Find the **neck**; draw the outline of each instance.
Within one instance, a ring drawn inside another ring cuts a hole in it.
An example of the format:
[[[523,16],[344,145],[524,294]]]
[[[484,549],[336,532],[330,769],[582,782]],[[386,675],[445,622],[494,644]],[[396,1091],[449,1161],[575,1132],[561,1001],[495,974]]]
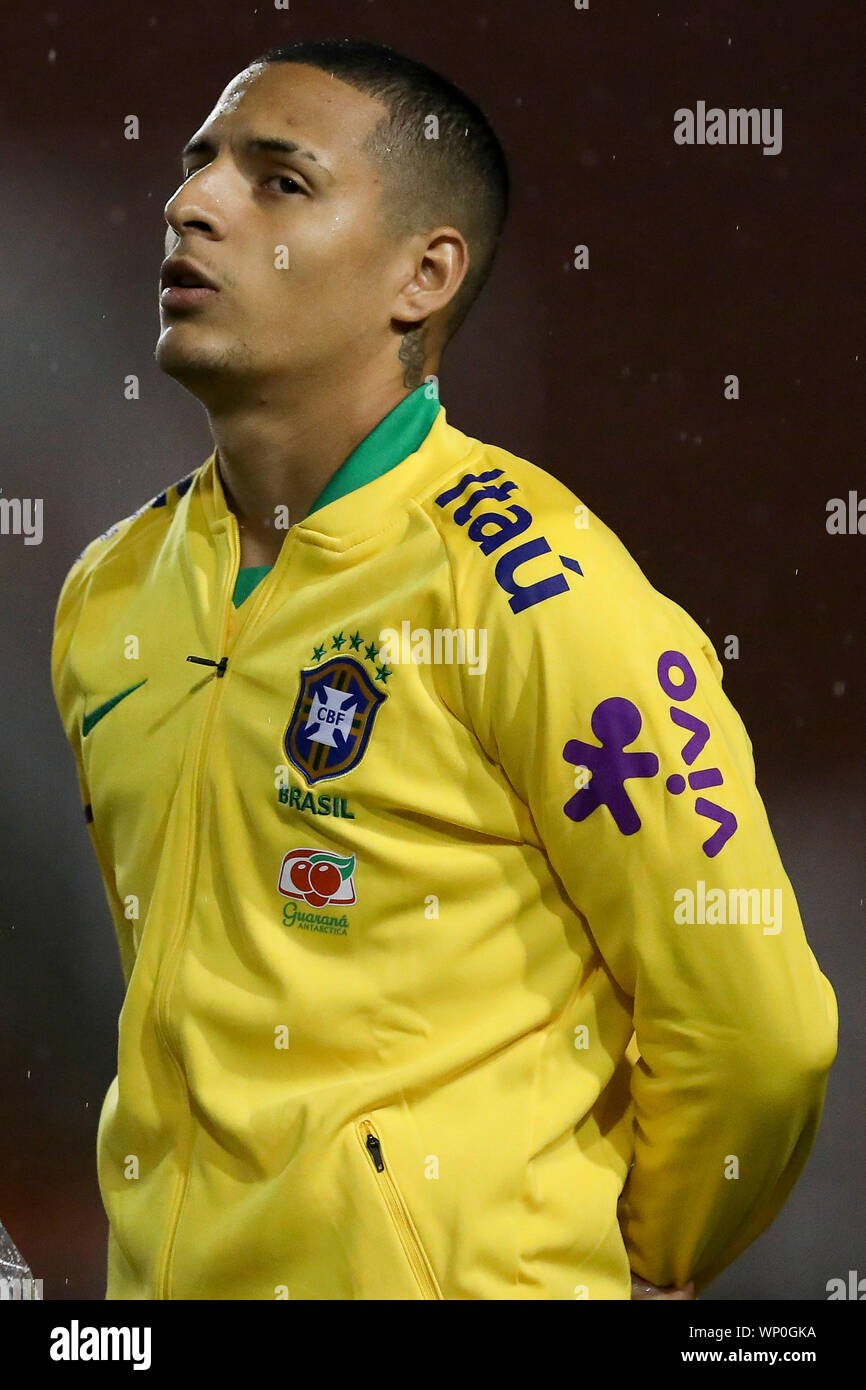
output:
[[[241,546],[241,566],[275,563],[288,527],[302,520],[328,481],[355,448],[387,414],[410,393],[399,370],[391,375],[368,378],[362,373],[336,381],[331,377],[299,383],[283,382],[257,387],[255,399],[237,402],[224,409],[209,407],[210,427],[216,449],[219,472],[228,504],[237,517]]]

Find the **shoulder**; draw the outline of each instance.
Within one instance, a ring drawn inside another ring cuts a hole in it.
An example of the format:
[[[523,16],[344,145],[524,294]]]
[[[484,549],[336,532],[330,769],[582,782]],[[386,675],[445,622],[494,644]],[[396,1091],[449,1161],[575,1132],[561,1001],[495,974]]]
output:
[[[152,543],[158,543],[170,524],[179,502],[192,485],[198,470],[194,470],[175,483],[150,498],[129,515],[112,524],[109,528],[86,544],[67,572],[58,599],[55,620],[55,629],[83,598],[95,580],[112,571],[115,566],[124,564],[140,547]]]
[[[708,636],[684,608],[654,587],[618,536],[574,491],[543,468],[500,449],[478,443],[424,502],[447,550],[456,627],[476,631],[480,680],[463,679],[463,667],[457,667],[467,720],[494,760],[511,739],[535,747],[540,723],[569,727],[576,711],[626,709],[663,729],[667,738],[679,736],[680,724],[669,712],[670,701],[685,702],[700,685],[702,706],[719,724],[729,726],[730,711],[722,695],[723,667]]]
[[[430,489],[423,507],[442,537],[455,578],[455,588],[490,620],[527,628],[538,623],[576,623],[582,628],[611,633],[618,623],[634,624],[637,612],[654,614],[659,625],[694,622],[678,605],[654,588],[619,537],[576,492],[541,466],[494,445],[467,439],[468,449],[463,458]]]

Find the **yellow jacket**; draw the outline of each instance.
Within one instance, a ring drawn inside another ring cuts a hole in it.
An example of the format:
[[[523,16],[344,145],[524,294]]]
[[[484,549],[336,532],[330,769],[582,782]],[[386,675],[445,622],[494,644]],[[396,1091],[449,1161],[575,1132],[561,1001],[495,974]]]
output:
[[[110,1225],[108,1299],[629,1299],[629,1264],[658,1285],[696,1279],[699,1293],[776,1215],[803,1167],[818,1126],[838,1029],[835,996],[811,951],[755,785],[751,741],[722,689],[722,669],[708,638],[682,609],[653,589],[614,534],[563,485],[537,466],[461,434],[422,386],[381,422],[337,473],[308,516],[288,529],[277,563],[240,603],[238,530],[214,458],[89,545],[71,568],[58,601],[51,675],[114,922],[127,989],[119,1023],[117,1074],[104,1099],[98,1134],[98,1177]]]

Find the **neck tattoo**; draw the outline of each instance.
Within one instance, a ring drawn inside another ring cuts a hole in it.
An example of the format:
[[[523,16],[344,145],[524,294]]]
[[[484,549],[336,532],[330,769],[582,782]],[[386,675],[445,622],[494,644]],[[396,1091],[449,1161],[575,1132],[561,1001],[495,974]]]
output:
[[[424,380],[425,349],[424,342],[426,331],[425,325],[421,324],[402,335],[398,356],[404,370],[403,383],[407,388],[416,388]]]

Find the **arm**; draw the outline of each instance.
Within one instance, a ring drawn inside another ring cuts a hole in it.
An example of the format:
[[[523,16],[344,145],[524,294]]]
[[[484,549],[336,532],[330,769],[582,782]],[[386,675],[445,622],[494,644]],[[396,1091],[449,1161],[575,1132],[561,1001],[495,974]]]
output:
[[[74,635],[81,607],[86,591],[86,559],[90,546],[70,569],[63,584],[56,608],[51,655],[51,678],[56,704],[74,757],[82,815],[91,802],[84,764],[81,736],[82,717],[85,701],[76,676],[73,655]],[[124,980],[128,984],[135,957],[132,924],[125,916],[123,905],[117,892],[113,866],[109,863],[91,819],[87,823],[92,846],[97,860],[116,935]]]
[[[483,608],[489,655],[485,680],[463,679],[464,695],[478,738],[530,809],[550,862],[620,988],[632,998],[638,1060],[633,1070],[634,1162],[619,1207],[620,1223],[633,1271],[654,1286],[707,1285],[775,1218],[803,1168],[818,1128],[837,1036],[836,998],[807,943],[792,886],[784,871],[755,782],[751,742],[723,690],[721,666],[708,640],[686,612],[654,590],[611,532],[594,516],[584,533],[572,528],[573,496],[558,484],[550,506],[533,508],[554,554],[579,555],[583,572],[559,595],[514,614],[498,589],[489,584]],[[580,766],[591,766],[591,780],[576,786]]]

